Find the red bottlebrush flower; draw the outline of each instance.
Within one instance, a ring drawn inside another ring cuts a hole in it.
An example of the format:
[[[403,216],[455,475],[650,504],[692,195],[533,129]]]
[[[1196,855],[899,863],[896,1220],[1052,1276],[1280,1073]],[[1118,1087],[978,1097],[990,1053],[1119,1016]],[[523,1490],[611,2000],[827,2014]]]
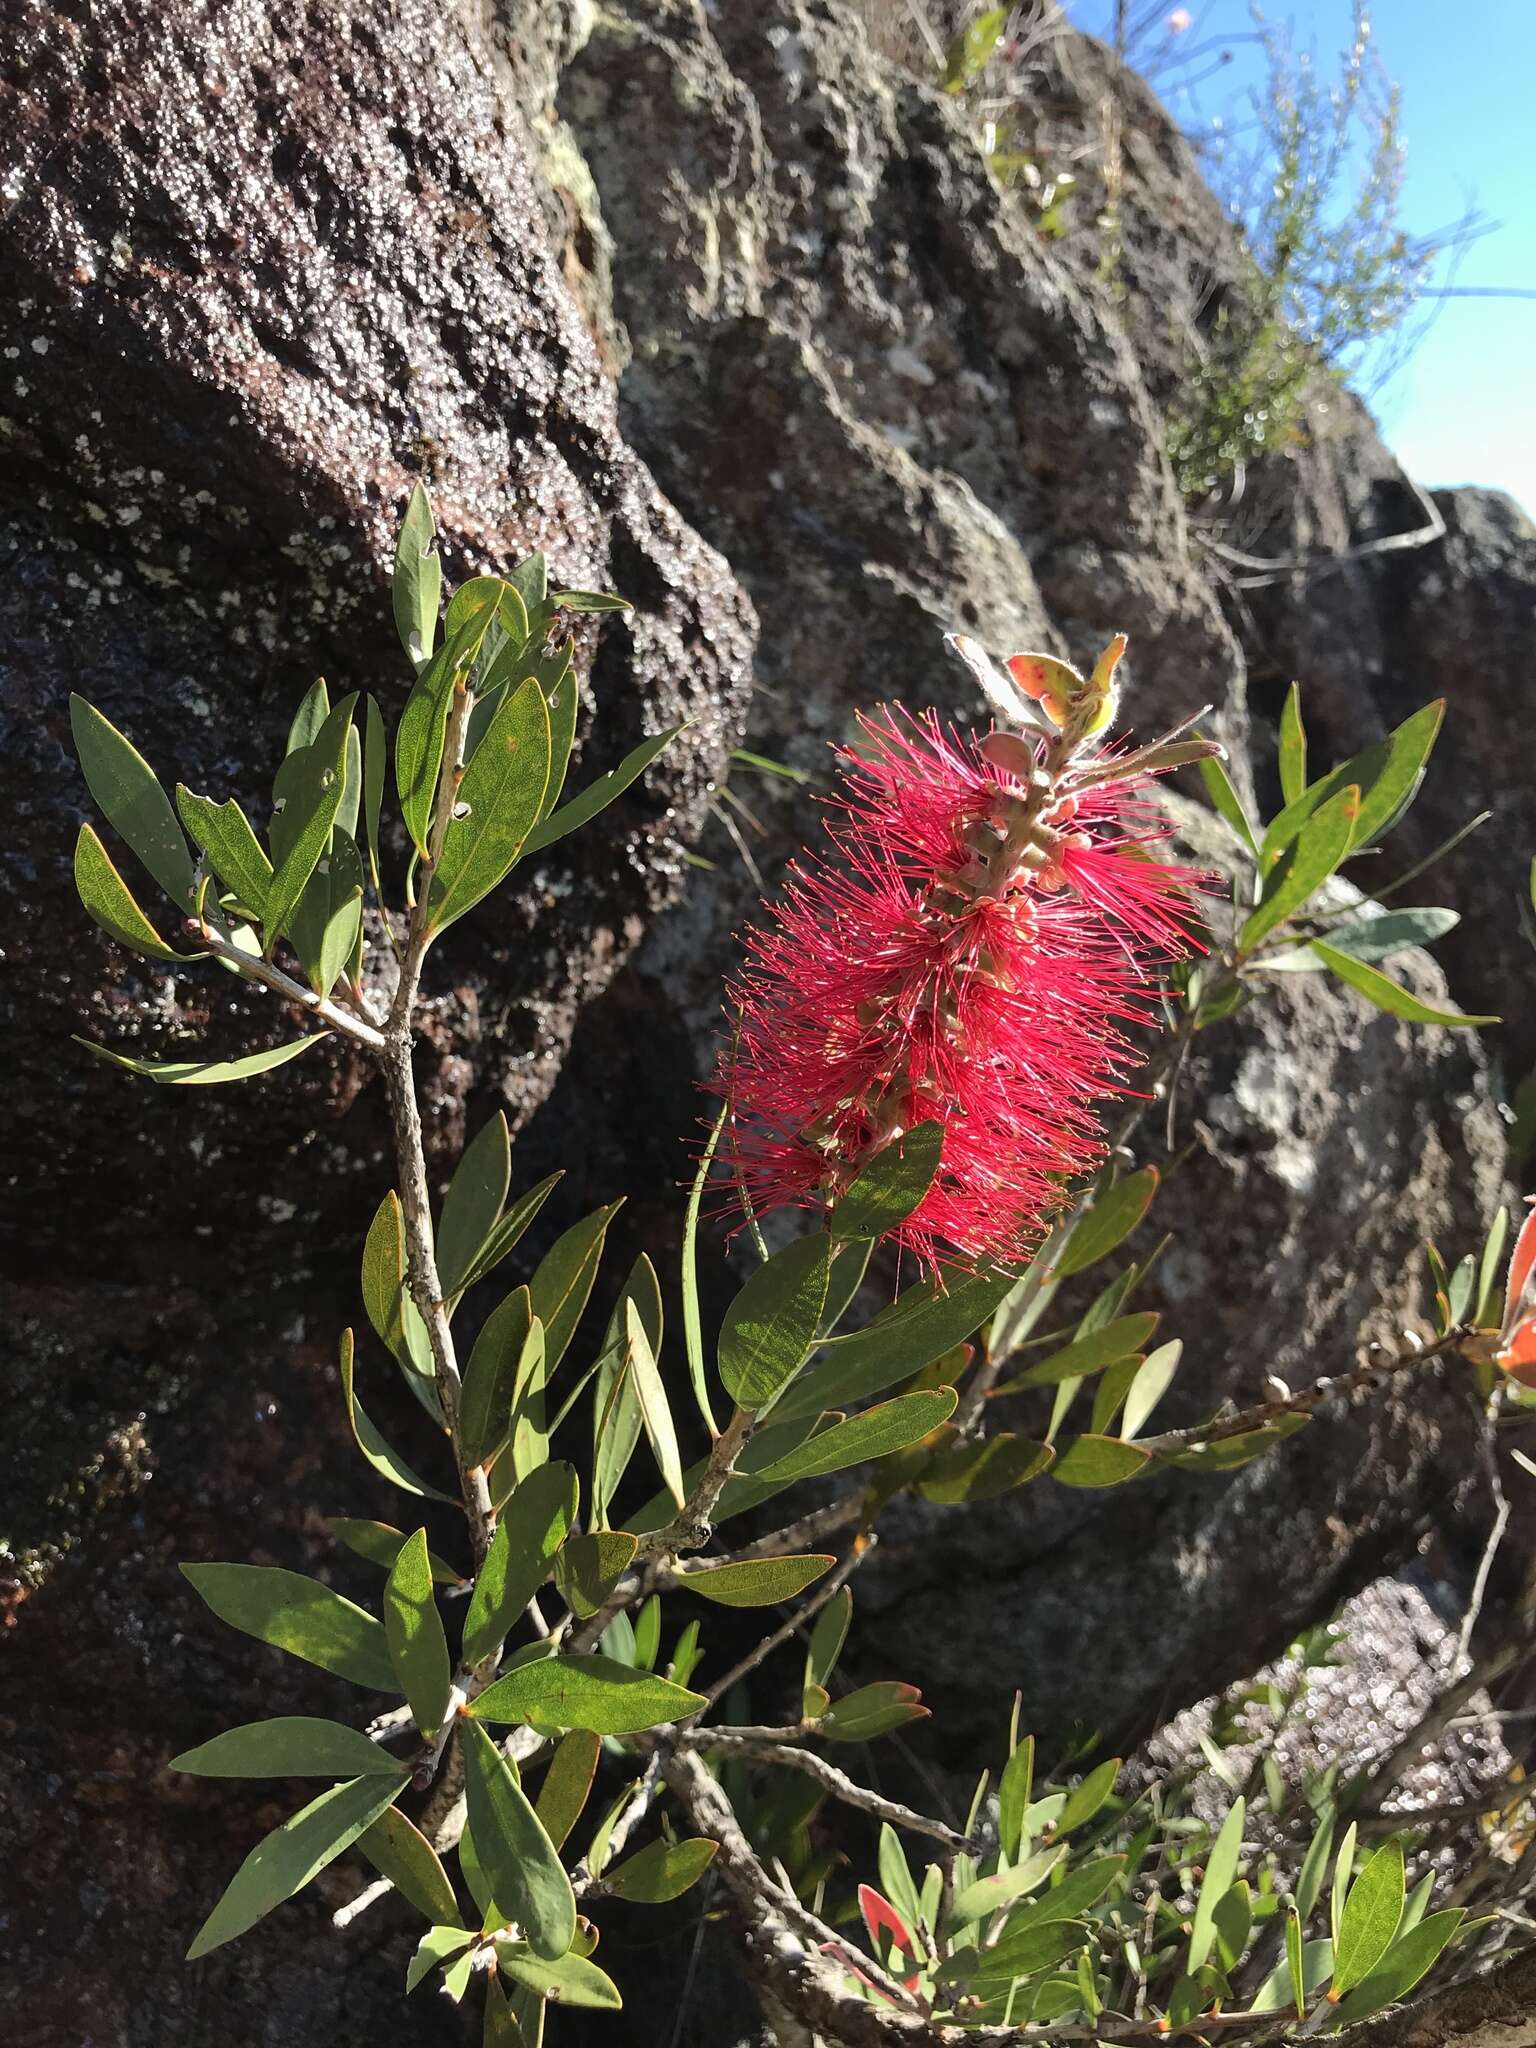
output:
[[[1156,764],[1085,751],[1070,737],[960,736],[937,719],[887,710],[865,720],[829,811],[829,853],[795,869],[768,925],[748,935],[749,963],[733,992],[740,1025],[722,1056],[717,1084],[732,1106],[737,1170],[755,1209],[829,1207],[873,1153],[919,1121],[937,1117],[944,1131],[940,1170],[923,1202],[894,1236],[928,1267],[1025,1256],[1064,1197],[1066,1181],[1096,1166],[1105,1151],[1095,1103],[1119,1088],[1137,1056],[1123,1028],[1150,1015],[1158,970],[1198,945],[1189,893],[1208,878],[1154,859],[1147,849],[1167,828],[1139,791]]]

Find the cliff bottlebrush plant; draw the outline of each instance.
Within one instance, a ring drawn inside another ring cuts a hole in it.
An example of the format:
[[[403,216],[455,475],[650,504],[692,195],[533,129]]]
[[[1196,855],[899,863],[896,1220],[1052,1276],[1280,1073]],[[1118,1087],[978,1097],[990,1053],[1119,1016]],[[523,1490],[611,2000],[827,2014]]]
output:
[[[374,1062],[390,1113],[395,1167],[361,1249],[361,1299],[372,1340],[339,1335],[339,1394],[361,1457],[407,1505],[401,1522],[333,1520],[350,1571],[383,1575],[368,1606],[288,1569],[194,1560],[182,1570],[218,1618],[371,1694],[360,1725],[290,1716],[220,1732],[174,1761],[188,1774],[320,1780],[323,1788],[250,1853],[190,1945],[195,1959],[242,1934],[350,1849],[378,1874],[335,1918],[342,1928],[392,1887],[426,1923],[405,1982],[481,1999],[488,2044],[537,2044],[550,2004],[619,2005],[597,1951],[605,1899],[664,1903],[704,1880],[728,1893],[761,1977],[803,2023],[850,2042],[1177,2034],[1271,2038],[1287,2011],[1314,2028],[1345,2024],[1407,1992],[1457,1932],[1460,1916],[1406,1891],[1400,1843],[1362,1847],[1336,1786],[1303,1837],[1279,1790],[1256,1837],[1238,1800],[1217,1830],[1176,1813],[1168,1787],[1123,1793],[1115,1759],[1047,1779],[1019,1725],[961,1827],[892,1799],[837,1762],[924,1715],[911,1684],[838,1680],[856,1572],[875,1547],[879,1512],[901,1490],[953,1511],[1037,1481],[1102,1489],[1165,1467],[1228,1471],[1302,1427],[1328,1400],[1453,1353],[1496,1382],[1525,1364],[1532,1236],[1520,1236],[1505,1315],[1492,1282],[1449,1300],[1441,1329],[1338,1378],[1160,1435],[1147,1432],[1181,1349],[1130,1303],[1150,1261],[1118,1270],[1067,1327],[1039,1334],[1066,1284],[1114,1257],[1154,1200],[1158,1176],[1128,1151],[1150,1101],[1171,1096],[1186,1044],[1285,972],[1329,971],[1396,1016],[1458,1026],[1479,1021],[1424,1005],[1377,964],[1446,921],[1322,891],[1410,802],[1440,720],[1433,705],[1361,757],[1311,782],[1294,700],[1281,739],[1286,809],[1261,832],[1207,742],[1179,732],[1140,749],[1111,739],[1118,641],[1087,677],[1044,655],[993,661],[960,641],[998,716],[984,736],[953,734],[927,714],[873,713],[852,747],[827,846],[755,941],[717,1083],[723,1099],[688,1205],[681,1266],[682,1350],[695,1417],[675,1415],[659,1276],[643,1256],[618,1292],[595,1350],[579,1346],[614,1206],[560,1234],[522,1283],[486,1302],[555,1182],[515,1194],[505,1118],[477,1133],[434,1203],[413,1072],[413,1028],[432,946],[515,869],[601,814],[669,740],[664,732],[567,798],[578,689],[562,617],[621,601],[549,588],[541,557],[442,595],[429,505],[414,495],[394,573],[394,611],[414,679],[390,741],[375,702],[314,687],[295,716],[263,836],[238,800],[164,789],[126,737],[79,699],[73,723],[86,782],[109,823],[171,903],[169,934],[152,922],[92,825],[81,826],[76,874],[84,906],[115,940],[159,962],[216,961],[323,1028],[224,1064],[104,1056],[160,1085],[244,1081],[340,1033]],[[1231,921],[1191,871],[1163,863],[1146,781],[1194,761],[1251,862]],[[758,1261],[709,1339],[696,1264],[711,1173],[746,1210]],[[383,1438],[364,1401],[382,1360],[393,1361],[427,1416],[421,1473]],[[880,1831],[868,1882],[847,1885],[810,1823],[833,1807]],[[845,1329],[877,1244],[915,1252],[922,1270],[872,1322]],[[754,1648],[721,1672],[700,1629],[712,1607],[780,1610]],[[791,1712],[781,1726],[721,1722],[748,1683],[792,1667]],[[1112,1144],[1099,1135],[1097,1098],[1127,1085],[1136,1031],[1160,1021]],[[801,1481],[856,1476],[783,1524],[757,1512]],[[802,1206],[816,1226],[768,1253],[756,1210]],[[390,754],[408,864],[393,886],[383,815]],[[643,1438],[661,1485],[652,1500],[616,1511]],[[621,1782],[589,1813],[604,1746]],[[590,1435],[578,1469],[576,1405],[586,1396]]]

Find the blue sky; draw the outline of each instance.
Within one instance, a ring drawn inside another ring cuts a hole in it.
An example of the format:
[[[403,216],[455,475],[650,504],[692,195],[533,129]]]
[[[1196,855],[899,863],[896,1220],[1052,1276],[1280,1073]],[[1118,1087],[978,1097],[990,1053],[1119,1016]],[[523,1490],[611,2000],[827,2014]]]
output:
[[[1376,0],[1370,11],[1375,43],[1387,70],[1401,87],[1407,162],[1402,224],[1412,234],[1452,223],[1472,206],[1499,224],[1464,254],[1454,284],[1536,289],[1536,0],[1466,0],[1452,8],[1433,0]],[[1530,394],[1536,351],[1536,300],[1446,299],[1415,354],[1369,397],[1390,443],[1411,474],[1429,486],[1475,483],[1505,488],[1536,518],[1536,406]],[[1181,0],[1194,20],[1179,42],[1190,53],[1205,45],[1206,56],[1160,68],[1153,82],[1172,111],[1186,126],[1209,122],[1221,112],[1241,121],[1247,95],[1263,74],[1262,56],[1246,37],[1253,26],[1245,0]],[[1330,76],[1350,34],[1350,0],[1269,0],[1266,16],[1273,27],[1291,23],[1297,46],[1315,46]],[[1111,0],[1067,0],[1067,12],[1081,25],[1101,33],[1113,15]],[[1143,13],[1148,0],[1132,0],[1131,16]]]

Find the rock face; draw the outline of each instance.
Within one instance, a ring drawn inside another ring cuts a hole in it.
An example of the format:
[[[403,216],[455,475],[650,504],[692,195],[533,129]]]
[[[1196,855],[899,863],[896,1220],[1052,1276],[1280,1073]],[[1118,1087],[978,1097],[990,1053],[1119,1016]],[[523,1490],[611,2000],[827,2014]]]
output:
[[[154,1054],[282,1035],[274,1009],[140,968],[85,929],[66,881],[80,790],[63,710],[71,686],[97,699],[165,772],[256,799],[298,691],[314,673],[403,695],[384,594],[393,523],[412,475],[428,472],[453,576],[544,547],[563,581],[623,589],[637,612],[582,643],[594,725],[575,772],[583,780],[663,722],[691,724],[606,832],[576,841],[443,950],[426,1106],[444,1152],[499,1100],[525,1129],[519,1175],[569,1167],[569,1206],[630,1189],[630,1241],[666,1256],[685,1129],[738,924],[814,824],[830,746],[881,696],[979,715],[942,631],[1090,657],[1114,629],[1132,633],[1130,715],[1143,730],[1212,702],[1240,780],[1272,774],[1266,728],[1291,673],[1303,675],[1318,758],[1351,750],[1442,690],[1457,713],[1410,848],[1496,799],[1500,854],[1536,842],[1518,728],[1536,541],[1502,500],[1451,493],[1445,542],[1411,552],[1348,553],[1423,520],[1418,499],[1351,400],[1313,412],[1300,445],[1249,486],[1239,551],[1333,558],[1232,602],[1226,564],[1184,514],[1161,451],[1184,341],[1241,271],[1219,210],[1152,96],[1070,38],[1031,86],[1044,141],[1085,131],[1113,89],[1124,117],[1123,261],[1107,290],[1092,229],[1050,245],[986,174],[959,108],[881,54],[847,0],[635,0],[599,11],[573,0],[345,0],[326,8],[0,4],[3,547],[11,1157],[4,1214],[27,1263],[8,1298],[7,1535],[76,1554],[15,1609],[0,1704],[9,1762],[0,1808],[27,1896],[12,1903],[0,2031],[43,2048],[257,2038],[288,2048],[460,2040],[451,2007],[398,2002],[404,1919],[378,1912],[337,1945],[325,1917],[344,1880],[285,1910],[281,1931],[181,1969],[197,1912],[276,1813],[257,1787],[188,1793],[163,1760],[213,1728],[275,1711],[350,1712],[324,1679],[212,1628],[173,1568],[177,1557],[246,1557],[323,1573],[366,1598],[364,1569],[336,1563],[317,1512],[390,1513],[344,1437],[329,1356],[354,1283],[347,1240],[383,1182],[383,1122],[360,1074],[323,1054],[241,1101],[185,1103],[67,1060],[71,1029]],[[1437,1379],[1335,1418],[1244,1473],[1077,1496],[1044,1483],[963,1519],[903,1507],[863,1599],[869,1672],[923,1682],[951,1755],[993,1751],[1015,1683],[1047,1740],[1079,1719],[1127,1736],[1255,1663],[1407,1551],[1464,1488],[1472,1426],[1461,1390]],[[1416,1312],[1420,1242],[1465,1249],[1496,1192],[1500,1127],[1476,1042],[1406,1030],[1307,976],[1215,1033],[1186,1077],[1179,1136],[1196,1141],[1157,1216],[1177,1236],[1146,1295],[1187,1349],[1168,1419],[1352,1363],[1356,1342]],[[1513,909],[1477,843],[1443,870],[1465,924],[1445,953],[1452,996],[1513,1013]],[[660,1963],[619,1934],[638,2042],[672,2038]],[[684,2048],[744,2036],[726,1969],[685,2009]],[[738,741],[793,775],[730,765]],[[1438,969],[1409,962],[1412,985],[1442,995]],[[715,869],[680,877],[697,837]],[[749,709],[754,606],[764,627]]]

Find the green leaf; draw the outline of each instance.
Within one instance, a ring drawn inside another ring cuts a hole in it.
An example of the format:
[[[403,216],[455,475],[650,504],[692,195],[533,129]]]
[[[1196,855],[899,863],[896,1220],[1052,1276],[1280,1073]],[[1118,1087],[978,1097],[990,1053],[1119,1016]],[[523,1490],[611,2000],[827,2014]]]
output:
[[[901,1682],[883,1681],[865,1686],[837,1701],[822,1715],[818,1723],[818,1733],[830,1740],[845,1742],[865,1742],[928,1715],[930,1710],[921,1705],[919,1689]]]
[[[1148,1166],[1126,1176],[1095,1197],[1090,1208],[1076,1224],[1051,1269],[1049,1277],[1056,1282],[1087,1269],[1116,1249],[1142,1221],[1158,1190],[1160,1177],[1157,1168]]]
[[[1402,1845],[1395,1839],[1384,1844],[1369,1858],[1351,1887],[1339,1920],[1332,1991],[1339,1998],[1373,1974],[1391,1946],[1403,1912],[1406,1892]]]
[[[1246,1802],[1239,1797],[1230,1809],[1214,1841],[1206,1860],[1205,1872],[1192,1921],[1186,1969],[1192,1976],[1209,1960],[1217,1935],[1216,1912],[1236,1878],[1246,1817]]]
[[[1118,1855],[1092,1859],[1068,1870],[1064,1877],[1008,1922],[1008,1935],[1061,1921],[1074,1919],[1098,1902],[1126,1866],[1126,1857]]]
[[[567,1541],[555,1559],[554,1574],[557,1591],[579,1619],[586,1619],[600,1609],[632,1561],[639,1542],[635,1535],[627,1532],[594,1532]]]
[[[1004,1432],[977,1442],[942,1445],[936,1449],[917,1487],[923,1498],[942,1504],[957,1504],[991,1499],[1022,1486],[1049,1469],[1056,1455],[1052,1447]]]
[[[305,887],[328,848],[346,785],[346,767],[356,693],[349,694],[333,708],[313,743],[286,756],[274,786],[281,809],[274,815],[269,832],[275,870],[268,888],[263,917],[263,931],[269,951],[275,939],[287,932]]]
[[[1011,1925],[995,1946],[988,1948],[962,1947],[941,1965],[937,1974],[941,1983],[974,1983],[997,1990],[1000,1984],[1033,1975],[1060,1963],[1083,1948],[1089,1940],[1088,1930],[1078,1924],[1053,1922],[1015,1932]]]
[[[1285,1930],[1286,1963],[1293,2003],[1298,2019],[1305,2013],[1307,1997],[1302,1919],[1294,1907],[1287,1911]]]
[[[1357,1824],[1351,1823],[1345,1832],[1335,1858],[1331,1886],[1330,1909],[1330,1924],[1335,1943],[1339,1940],[1343,1911],[1354,1869],[1358,1832]]]
[[[445,742],[445,724],[456,681],[469,670],[479,653],[495,615],[502,586],[494,579],[478,579],[455,594],[453,606],[461,606],[457,618],[451,605],[443,644],[420,671],[401,716],[395,737],[395,773],[402,814],[418,854],[425,857]]]
[[[945,1292],[926,1280],[905,1291],[894,1305],[857,1334],[834,1340],[825,1359],[804,1374],[775,1408],[775,1421],[785,1423],[882,1392],[945,1355],[979,1328],[1010,1290],[1017,1275],[998,1271],[952,1277]]]
[[[697,1238],[702,1199],[723,1126],[729,1111],[729,1103],[723,1103],[702,1151],[685,1212],[681,1257],[681,1281],[684,1343],[689,1376],[697,1406],[712,1439],[719,1435],[709,1395],[697,1276]]]
[[[463,1378],[459,1436],[464,1459],[470,1466],[490,1462],[509,1437],[519,1376],[534,1323],[530,1291],[525,1285],[514,1290],[491,1313],[475,1341]]]
[[[566,1957],[576,1933],[575,1901],[568,1875],[508,1762],[477,1721],[462,1722],[466,1801],[477,1853],[503,1920],[516,1922],[536,1956],[552,1960]]]
[[[136,1059],[74,1035],[73,1041],[104,1060],[141,1077],[167,1085],[214,1085],[245,1080],[283,1065],[332,1035],[324,1030],[289,1043],[229,1061],[191,1061],[154,1062]]]
[[[511,691],[464,771],[429,892],[428,925],[438,932],[468,911],[501,883],[517,862],[542,809],[550,773],[551,737],[548,708],[538,682],[530,677]]]
[[[306,1717],[281,1717],[237,1727],[171,1759],[169,1767],[192,1775],[220,1778],[315,1777],[342,1778],[381,1775],[399,1780],[410,1774],[407,1766],[355,1729],[322,1719]]]
[[[141,954],[174,962],[184,957],[163,942],[123,880],[93,828],[87,823],[80,826],[74,857],[74,881],[83,906],[99,926],[120,943]]]
[[[1131,1441],[1140,1433],[1176,1375],[1182,1355],[1182,1341],[1177,1339],[1160,1346],[1149,1353],[1138,1368],[1126,1397],[1120,1432],[1122,1440]]]
[[[260,920],[263,916],[273,871],[271,863],[238,802],[233,797],[221,805],[206,796],[197,795],[178,782],[174,799],[182,822],[221,884],[234,895],[242,907]]]
[[[456,1925],[434,1925],[420,1939],[407,1970],[406,1991],[408,1995],[439,1966],[475,1942],[478,1938],[475,1934]]]
[[[354,841],[339,821],[331,831],[330,841],[301,892],[288,926],[288,937],[316,994],[325,999],[349,966],[360,938],[364,881],[361,859]]]
[[[599,1209],[566,1231],[556,1242],[538,1266],[529,1284],[534,1310],[545,1329],[546,1376],[552,1375],[570,1342],[593,1286],[607,1228],[621,1205],[616,1202]]]
[[[1261,1983],[1250,2002],[1249,2010],[1256,2013],[1277,2012],[1292,2007],[1297,1999],[1289,1952]],[[1301,1954],[1302,1982],[1302,2001],[1304,2008],[1327,1986],[1332,1967],[1333,1945],[1329,1939],[1305,1941]]]
[[[1342,2027],[1358,2022],[1407,1997],[1441,1955],[1466,1918],[1463,1909],[1447,1909],[1426,1918],[1395,1942],[1375,1970],[1344,1997],[1337,2010],[1336,2023]]]
[[[720,1605],[738,1608],[770,1606],[795,1598],[836,1562],[834,1555],[783,1556],[679,1569],[678,1582],[689,1591]]]
[[[623,2008],[619,1990],[605,1972],[587,1958],[569,1952],[555,1961],[542,1960],[519,1945],[497,1942],[499,1971],[545,1999],[561,2005],[612,2010]]]
[[[330,1788],[276,1829],[250,1852],[189,1948],[186,1959],[195,1960],[244,1933],[262,1917],[297,1892],[350,1845],[388,1807],[400,1788],[398,1779],[367,1776]]]
[[[1264,836],[1262,855],[1269,861],[1294,839],[1316,810],[1350,784],[1360,787],[1362,799],[1351,842],[1357,847],[1377,838],[1399,818],[1413,800],[1444,716],[1444,700],[1433,700],[1388,735],[1311,785],[1270,824]]]
[[[535,1219],[563,1175],[561,1170],[550,1175],[525,1194],[515,1200],[496,1224],[462,1283],[460,1291],[465,1292],[484,1278],[509,1254]]]
[[[591,1789],[601,1748],[601,1737],[593,1730],[575,1729],[565,1733],[556,1746],[539,1791],[535,1809],[556,1850],[562,1848],[583,1811]]]
[[[339,1374],[351,1429],[360,1452],[373,1469],[404,1491],[420,1497],[452,1502],[453,1497],[425,1482],[381,1436],[356,1396],[353,1334],[349,1328],[342,1333],[339,1350]]]
[[[551,593],[550,601],[557,608],[590,613],[614,613],[633,610],[631,602],[611,593],[576,590],[557,590]]]
[[[437,1733],[447,1713],[452,1691],[452,1672],[444,1628],[436,1604],[425,1528],[406,1539],[390,1571],[384,1593],[384,1626],[391,1662],[418,1729],[428,1741]]]
[[[556,1460],[537,1469],[516,1485],[501,1515],[485,1559],[479,1571],[464,1627],[462,1658],[471,1668],[479,1664],[511,1631],[548,1572],[575,1519],[579,1500],[579,1483],[572,1465]]]
[[[1055,1837],[1064,1837],[1096,1815],[1110,1797],[1123,1760],[1111,1757],[1093,1769],[1067,1796],[1065,1802],[1051,1826]]]
[[[1115,1438],[1085,1434],[1072,1439],[1059,1452],[1051,1471],[1052,1478],[1063,1484],[1080,1488],[1102,1488],[1117,1485],[1136,1477],[1150,1461],[1150,1454],[1137,1445]]]
[[[1222,1472],[1238,1469],[1310,1424],[1311,1418],[1303,1413],[1279,1417],[1274,1423],[1208,1444],[1199,1444],[1172,1455],[1160,1454],[1166,1462],[1182,1469]]]
[[[1323,1880],[1331,1858],[1336,1824],[1334,1814],[1330,1810],[1319,1823],[1302,1863],[1295,1889],[1296,1908],[1304,1925],[1309,1920],[1321,1894]]]
[[[431,1922],[451,1925],[460,1921],[459,1907],[445,1869],[426,1837],[396,1807],[390,1807],[359,1836],[355,1845],[381,1875],[387,1877],[404,1898]]]
[[[1468,1014],[1440,1009],[1422,1002],[1403,987],[1364,962],[1355,959],[1320,940],[1313,940],[1312,946],[1328,969],[1379,1009],[1410,1022],[1457,1028],[1489,1026],[1501,1022],[1499,1016]]]
[[[1067,1853],[1063,1846],[1032,1855],[1013,1868],[977,1880],[957,1890],[950,1916],[950,1927],[955,1930],[969,1925],[1009,1906],[1040,1886]]]
[[[313,744],[330,712],[331,706],[328,688],[324,677],[319,677],[304,694],[291,721],[285,744],[285,757]]]
[[[793,1241],[754,1272],[727,1309],[719,1337],[718,1368],[727,1391],[741,1408],[756,1411],[766,1407],[793,1378],[815,1341],[826,1296],[829,1273],[829,1241],[823,1236],[809,1235]]]
[[[1257,862],[1260,857],[1260,846],[1241,800],[1220,757],[1208,756],[1199,761],[1198,770],[1213,808],[1228,824]]]
[[[445,1195],[437,1235],[437,1263],[444,1299],[460,1293],[502,1212],[510,1186],[510,1137],[505,1115],[499,1110],[483,1127],[463,1153]]]
[[[319,1582],[282,1568],[234,1564],[183,1564],[179,1569],[215,1614],[237,1629],[363,1687],[388,1692],[397,1690],[383,1627],[377,1619]]]
[[[690,1838],[677,1842],[654,1841],[613,1870],[605,1872],[603,1884],[609,1895],[649,1904],[666,1903],[684,1894],[703,1877],[719,1850],[718,1842],[704,1838]]]
[[[636,1260],[608,1322],[598,1360],[593,1405],[592,1520],[594,1527],[607,1524],[609,1507],[633,1455],[641,1433],[642,1413],[638,1388],[632,1376],[632,1348],[629,1340],[628,1313],[634,1307],[652,1360],[660,1350],[664,1321],[660,1284],[650,1259],[644,1253]],[[674,1507],[679,1504],[669,1482],[669,1497]]]
[[[1306,786],[1307,741],[1299,702],[1299,685],[1292,681],[1281,714],[1278,749],[1278,768],[1284,802],[1291,805],[1300,797]]]
[[[542,851],[588,822],[611,803],[639,778],[657,757],[684,728],[681,724],[643,742],[628,753],[616,768],[600,776],[582,792],[554,810],[538,824],[528,836],[523,850],[525,854]]]
[[[364,698],[363,782],[361,806],[368,853],[370,875],[376,895],[381,894],[380,873],[380,824],[388,761],[388,741],[382,715],[376,699],[369,693]]]
[[[978,77],[993,53],[1007,25],[1009,10],[1006,6],[989,10],[970,22],[949,44],[940,81],[944,91],[953,94],[961,92]]]
[[[1064,1380],[1093,1373],[1138,1351],[1156,1328],[1159,1318],[1155,1312],[1144,1312],[1114,1320],[1074,1340],[996,1390],[998,1397],[1025,1387],[1060,1384]]]
[[[1360,791],[1353,783],[1341,789],[1333,799],[1320,807],[1286,849],[1266,880],[1260,904],[1248,918],[1239,934],[1239,953],[1250,953],[1268,933],[1300,911],[1332,876],[1350,852],[1360,811]]]
[[[1460,924],[1459,914],[1449,910],[1426,905],[1387,912],[1329,928],[1325,941],[1336,951],[1373,964],[1407,950],[1428,945]],[[1326,964],[1311,943],[1304,943],[1277,954],[1264,956],[1253,964],[1267,971],[1323,972]]]
[[[807,1691],[813,1688],[824,1692],[835,1669],[845,1641],[852,1613],[852,1593],[844,1586],[831,1596],[816,1618],[807,1652],[804,1684]]]
[[[1023,1737],[1013,1749],[1003,1769],[999,1783],[999,1844],[1011,1862],[1017,1861],[1024,1838],[1024,1822],[1031,1803],[1036,1745],[1034,1735]]]
[[[481,1693],[468,1710],[475,1719],[503,1723],[533,1721],[546,1726],[589,1729],[600,1735],[627,1734],[684,1718],[706,1704],[703,1696],[602,1654],[547,1657],[509,1672]]]
[[[786,1481],[826,1475],[894,1453],[922,1439],[951,1416],[959,1397],[951,1387],[900,1396],[833,1425],[761,1473],[765,1481]]]
[[[354,1554],[388,1572],[406,1538],[404,1533],[391,1525],[376,1520],[341,1518],[327,1518],[324,1526],[335,1539]],[[429,1559],[435,1584],[460,1588],[467,1584],[464,1575],[430,1551]]]
[[[664,1481],[680,1511],[684,1505],[681,1461],[675,1429],[658,1367],[637,1303],[632,1299],[626,1303],[627,1327],[626,1354],[629,1380],[639,1404],[641,1419]]]
[[[393,617],[404,650],[418,669],[430,658],[435,640],[441,596],[442,574],[440,558],[433,548],[435,529],[429,498],[421,482],[415,483],[400,528],[395,558],[392,586]]]
[[[836,1239],[878,1239],[899,1226],[923,1202],[938,1170],[944,1135],[941,1122],[929,1119],[889,1142],[856,1177],[835,1206],[831,1228]]]
[[[70,697],[70,717],[77,755],[91,796],[108,821],[182,913],[191,908],[195,887],[194,865],[173,807],[150,766],[120,731],[81,696]]]

